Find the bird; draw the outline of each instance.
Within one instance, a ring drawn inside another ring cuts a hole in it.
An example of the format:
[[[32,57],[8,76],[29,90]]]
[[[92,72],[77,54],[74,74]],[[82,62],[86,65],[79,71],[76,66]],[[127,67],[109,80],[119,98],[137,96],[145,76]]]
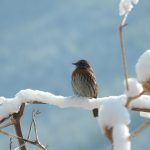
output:
[[[75,70],[72,73],[72,80],[71,82],[73,91],[75,95],[83,97],[92,98],[97,98],[98,94],[98,86],[96,80],[96,78],[94,74],[93,70],[91,66],[87,60],[80,60],[74,63],[71,63],[76,66]],[[98,108],[95,108],[91,111],[93,111],[93,115],[95,118],[98,117]]]

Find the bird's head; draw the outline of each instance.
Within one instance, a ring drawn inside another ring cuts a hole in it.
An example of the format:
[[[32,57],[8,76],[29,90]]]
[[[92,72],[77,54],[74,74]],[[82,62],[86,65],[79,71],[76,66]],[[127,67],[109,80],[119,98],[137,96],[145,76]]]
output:
[[[71,63],[77,67],[82,68],[86,68],[84,69],[89,68],[91,67],[87,60],[80,60],[75,63]]]

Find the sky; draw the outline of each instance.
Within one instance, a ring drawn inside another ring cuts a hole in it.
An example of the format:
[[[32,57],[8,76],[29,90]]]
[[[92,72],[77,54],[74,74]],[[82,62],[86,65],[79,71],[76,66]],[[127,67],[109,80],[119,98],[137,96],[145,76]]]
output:
[[[124,79],[121,62],[121,56],[119,38],[118,27],[121,20],[118,10],[119,0],[104,0],[106,1],[98,0],[28,0],[24,1],[16,0],[0,0],[0,66],[1,70],[0,79],[0,96],[12,97],[21,90],[28,88],[51,92],[54,94],[68,96],[73,95],[71,84],[71,74],[74,68],[72,63],[80,59],[86,59],[92,64],[97,80],[99,87],[99,97],[113,95],[119,95],[124,93],[123,81]],[[96,121],[92,118],[90,113],[84,110],[78,109],[61,109],[54,106],[47,106],[35,105],[33,106],[27,106],[25,112],[22,122],[25,134],[28,129],[31,117],[31,113],[33,108],[39,109],[42,113],[38,118],[38,123],[39,133],[41,140],[45,145],[49,145],[50,149],[60,150],[85,150],[110,149],[110,144],[103,135]],[[150,48],[149,40],[150,36],[149,27],[150,21],[149,14],[150,6],[149,1],[142,0],[129,15],[127,20],[128,26],[124,29],[125,33],[125,45],[127,52],[127,59],[129,74],[130,77],[136,77],[135,70],[135,65],[140,55],[146,50]],[[148,135],[150,135],[150,131],[146,130],[142,135],[133,140],[133,149],[139,150],[143,149],[148,150],[150,146],[148,142]],[[139,117],[138,113],[132,113],[131,130],[135,129],[144,119]],[[9,139],[1,135],[0,140],[1,145],[9,144]],[[3,149],[8,149],[4,145]],[[9,130],[12,132],[12,128]]]

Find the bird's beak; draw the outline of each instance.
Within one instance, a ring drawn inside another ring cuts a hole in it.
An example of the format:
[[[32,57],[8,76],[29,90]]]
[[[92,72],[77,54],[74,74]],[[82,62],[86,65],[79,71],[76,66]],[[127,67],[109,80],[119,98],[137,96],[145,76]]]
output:
[[[72,63],[73,65],[77,65],[77,63]]]

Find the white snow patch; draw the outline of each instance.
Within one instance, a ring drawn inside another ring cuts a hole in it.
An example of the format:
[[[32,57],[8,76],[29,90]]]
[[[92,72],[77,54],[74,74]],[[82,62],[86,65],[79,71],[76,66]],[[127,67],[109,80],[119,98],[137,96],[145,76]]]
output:
[[[130,117],[127,109],[118,101],[116,101],[110,100],[105,102],[100,106],[99,113],[98,121],[102,129],[102,130],[106,127],[111,128],[115,126],[115,125],[119,123],[126,124],[126,125],[130,123]]]
[[[0,97],[0,105],[4,103],[5,101],[5,97]]]
[[[5,102],[1,105],[0,106],[0,120],[4,118],[9,116],[9,115],[14,113],[17,112],[18,112],[20,105],[20,103],[18,103],[13,99],[8,99],[6,100],[5,98]]]
[[[136,69],[137,77],[140,82],[150,81],[150,50],[148,50],[142,54],[139,59],[136,65]]]
[[[141,117],[150,118],[150,112],[140,112],[140,115]]]
[[[92,110],[94,108],[100,108],[100,118],[98,118],[104,127],[106,125],[110,127],[114,126],[117,122],[121,122],[127,125],[130,121],[129,115],[127,109],[123,106],[125,105],[127,101],[127,97],[126,95],[112,96],[94,99],[90,99],[81,97],[73,96],[67,97],[55,95],[51,93],[42,91],[26,89],[27,90],[22,90],[16,94],[15,98],[10,98],[0,97],[0,120],[1,120],[6,117],[18,111],[22,103],[41,102],[45,103],[49,105],[53,105],[57,106],[61,108],[75,107],[84,109],[88,110]],[[138,98],[134,101],[131,104],[131,108],[135,107],[140,108],[145,108],[149,109],[150,107],[150,96],[146,95],[142,95],[142,96]]]
[[[120,123],[121,124],[116,124],[113,129],[113,150],[130,150],[131,146],[131,144],[129,140],[128,139],[129,135],[130,136],[129,130],[127,126],[127,125]]]
[[[127,96],[128,97],[133,97],[139,95],[143,90],[143,86],[134,78],[129,78],[128,81],[129,89],[125,91],[125,93]]]
[[[138,0],[121,0],[119,6],[119,15],[122,16],[128,13],[133,9],[134,5],[135,5],[140,1]]]
[[[137,108],[142,108],[149,109],[150,107],[150,96],[148,95],[142,95],[142,96],[133,101],[130,105],[131,108],[134,108],[132,107]]]

